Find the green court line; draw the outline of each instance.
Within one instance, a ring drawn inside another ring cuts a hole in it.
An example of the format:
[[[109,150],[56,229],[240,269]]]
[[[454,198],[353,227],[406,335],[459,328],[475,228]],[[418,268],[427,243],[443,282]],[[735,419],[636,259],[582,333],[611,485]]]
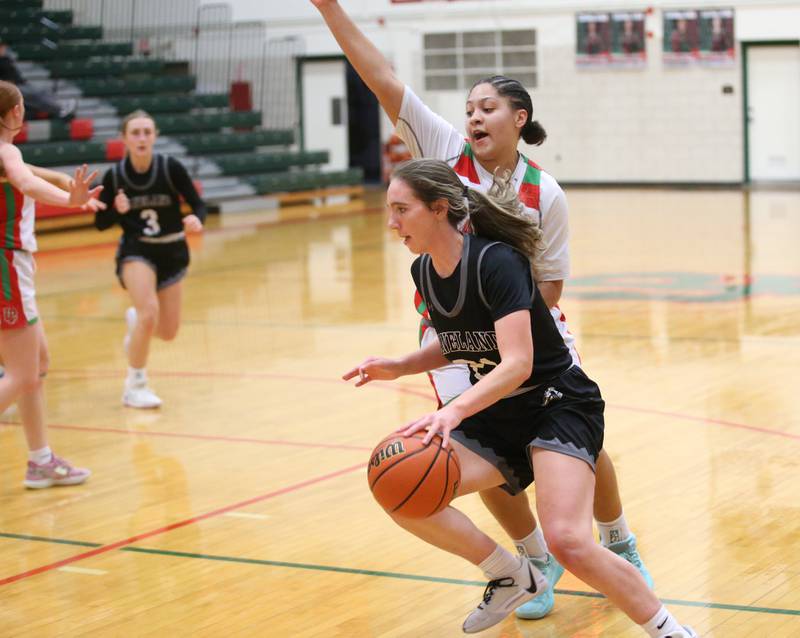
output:
[[[0,533],[0,538],[6,538],[18,540],[22,540],[42,542],[46,542],[56,544],[79,546],[94,548],[103,546],[101,545],[103,544],[86,542],[35,536],[31,535],[6,533]]]
[[[368,576],[425,582],[466,586],[485,587],[485,581],[477,581],[392,572],[321,565],[236,557],[136,547],[120,547],[121,551],[152,555],[252,565],[257,565]],[[662,598],[662,602],[669,605],[777,615],[800,616],[800,610],[763,607]],[[49,538],[18,534],[0,533],[0,538],[45,542],[101,548],[102,544]],[[568,596],[602,599],[606,597],[598,593],[575,590],[555,589],[556,594]]]
[[[485,587],[486,582],[473,581],[409,574],[321,565],[234,557],[165,550],[150,549],[135,547],[126,547],[121,550],[139,553],[225,562],[290,568],[317,571],[322,571],[349,574],[439,583]]]

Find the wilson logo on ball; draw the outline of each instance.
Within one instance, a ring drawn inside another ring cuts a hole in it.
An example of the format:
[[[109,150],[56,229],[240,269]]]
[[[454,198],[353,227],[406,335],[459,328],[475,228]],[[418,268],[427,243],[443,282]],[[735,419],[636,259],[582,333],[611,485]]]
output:
[[[378,468],[382,462],[400,454],[404,454],[406,450],[403,444],[402,440],[396,440],[376,451],[372,457],[371,457],[369,465],[374,468]]]
[[[424,442],[427,432],[418,432],[408,436],[396,433],[389,435],[377,444],[369,458],[367,469],[367,479],[374,498],[383,509],[391,514],[409,518],[423,518],[439,512],[448,505],[457,492],[460,481],[460,464],[453,448],[444,448],[441,436],[433,435],[428,443]]]

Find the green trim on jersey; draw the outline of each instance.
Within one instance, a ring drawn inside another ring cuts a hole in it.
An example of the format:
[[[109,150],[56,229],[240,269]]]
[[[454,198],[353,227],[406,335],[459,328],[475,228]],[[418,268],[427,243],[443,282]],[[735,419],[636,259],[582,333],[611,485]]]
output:
[[[0,257],[0,280],[2,284],[2,291],[4,299],[10,301],[12,297],[10,271],[10,265],[4,253]]]
[[[5,235],[5,245],[13,248],[15,235],[14,233],[16,220],[18,213],[16,206],[12,185],[4,181],[3,186],[5,201],[6,212]]]
[[[528,159],[528,158],[521,154],[520,155],[526,164],[526,170],[523,176],[523,182],[532,184],[540,186],[541,178],[541,170],[532,165]]]

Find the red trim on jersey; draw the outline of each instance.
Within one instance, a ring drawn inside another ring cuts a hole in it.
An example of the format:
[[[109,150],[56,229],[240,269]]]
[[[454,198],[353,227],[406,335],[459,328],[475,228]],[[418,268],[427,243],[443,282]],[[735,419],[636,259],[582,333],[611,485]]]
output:
[[[531,208],[536,210],[540,210],[540,186],[534,184],[523,182],[520,186],[518,196],[521,203],[528,208]]]
[[[417,310],[421,305],[425,303],[418,290],[415,289],[414,300],[414,305]],[[430,316],[426,306],[426,309],[424,313],[420,313],[421,315],[430,321]]]
[[[25,194],[8,182],[6,182],[6,188],[0,190],[0,235],[2,239],[2,249],[22,249],[21,228],[23,217],[23,210],[25,202]],[[7,206],[6,195],[8,189],[10,189],[13,199],[13,204],[14,210],[10,211]],[[10,222],[11,228],[8,227]]]
[[[12,186],[14,196],[17,218],[15,221],[13,235],[14,247],[22,248],[21,228],[23,219],[23,210],[25,203],[25,194]]]
[[[462,153],[457,163],[454,165],[453,170],[459,175],[467,178],[471,183],[480,184],[480,179],[472,159],[466,153]]]
[[[4,330],[13,329],[19,329],[27,326],[27,319],[24,311],[21,292],[19,286],[19,282],[14,262],[14,250],[3,250],[4,255],[3,258],[6,261],[8,269],[11,299],[7,300],[4,295],[0,295],[0,329]]]

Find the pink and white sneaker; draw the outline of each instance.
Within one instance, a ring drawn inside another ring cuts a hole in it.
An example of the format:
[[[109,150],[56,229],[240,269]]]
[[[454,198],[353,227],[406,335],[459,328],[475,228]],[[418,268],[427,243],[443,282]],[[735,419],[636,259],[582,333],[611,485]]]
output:
[[[66,461],[53,454],[51,460],[44,464],[39,464],[29,461],[24,482],[25,487],[32,489],[40,489],[55,486],[65,486],[83,484],[91,474],[90,470],[82,468],[76,468]]]

